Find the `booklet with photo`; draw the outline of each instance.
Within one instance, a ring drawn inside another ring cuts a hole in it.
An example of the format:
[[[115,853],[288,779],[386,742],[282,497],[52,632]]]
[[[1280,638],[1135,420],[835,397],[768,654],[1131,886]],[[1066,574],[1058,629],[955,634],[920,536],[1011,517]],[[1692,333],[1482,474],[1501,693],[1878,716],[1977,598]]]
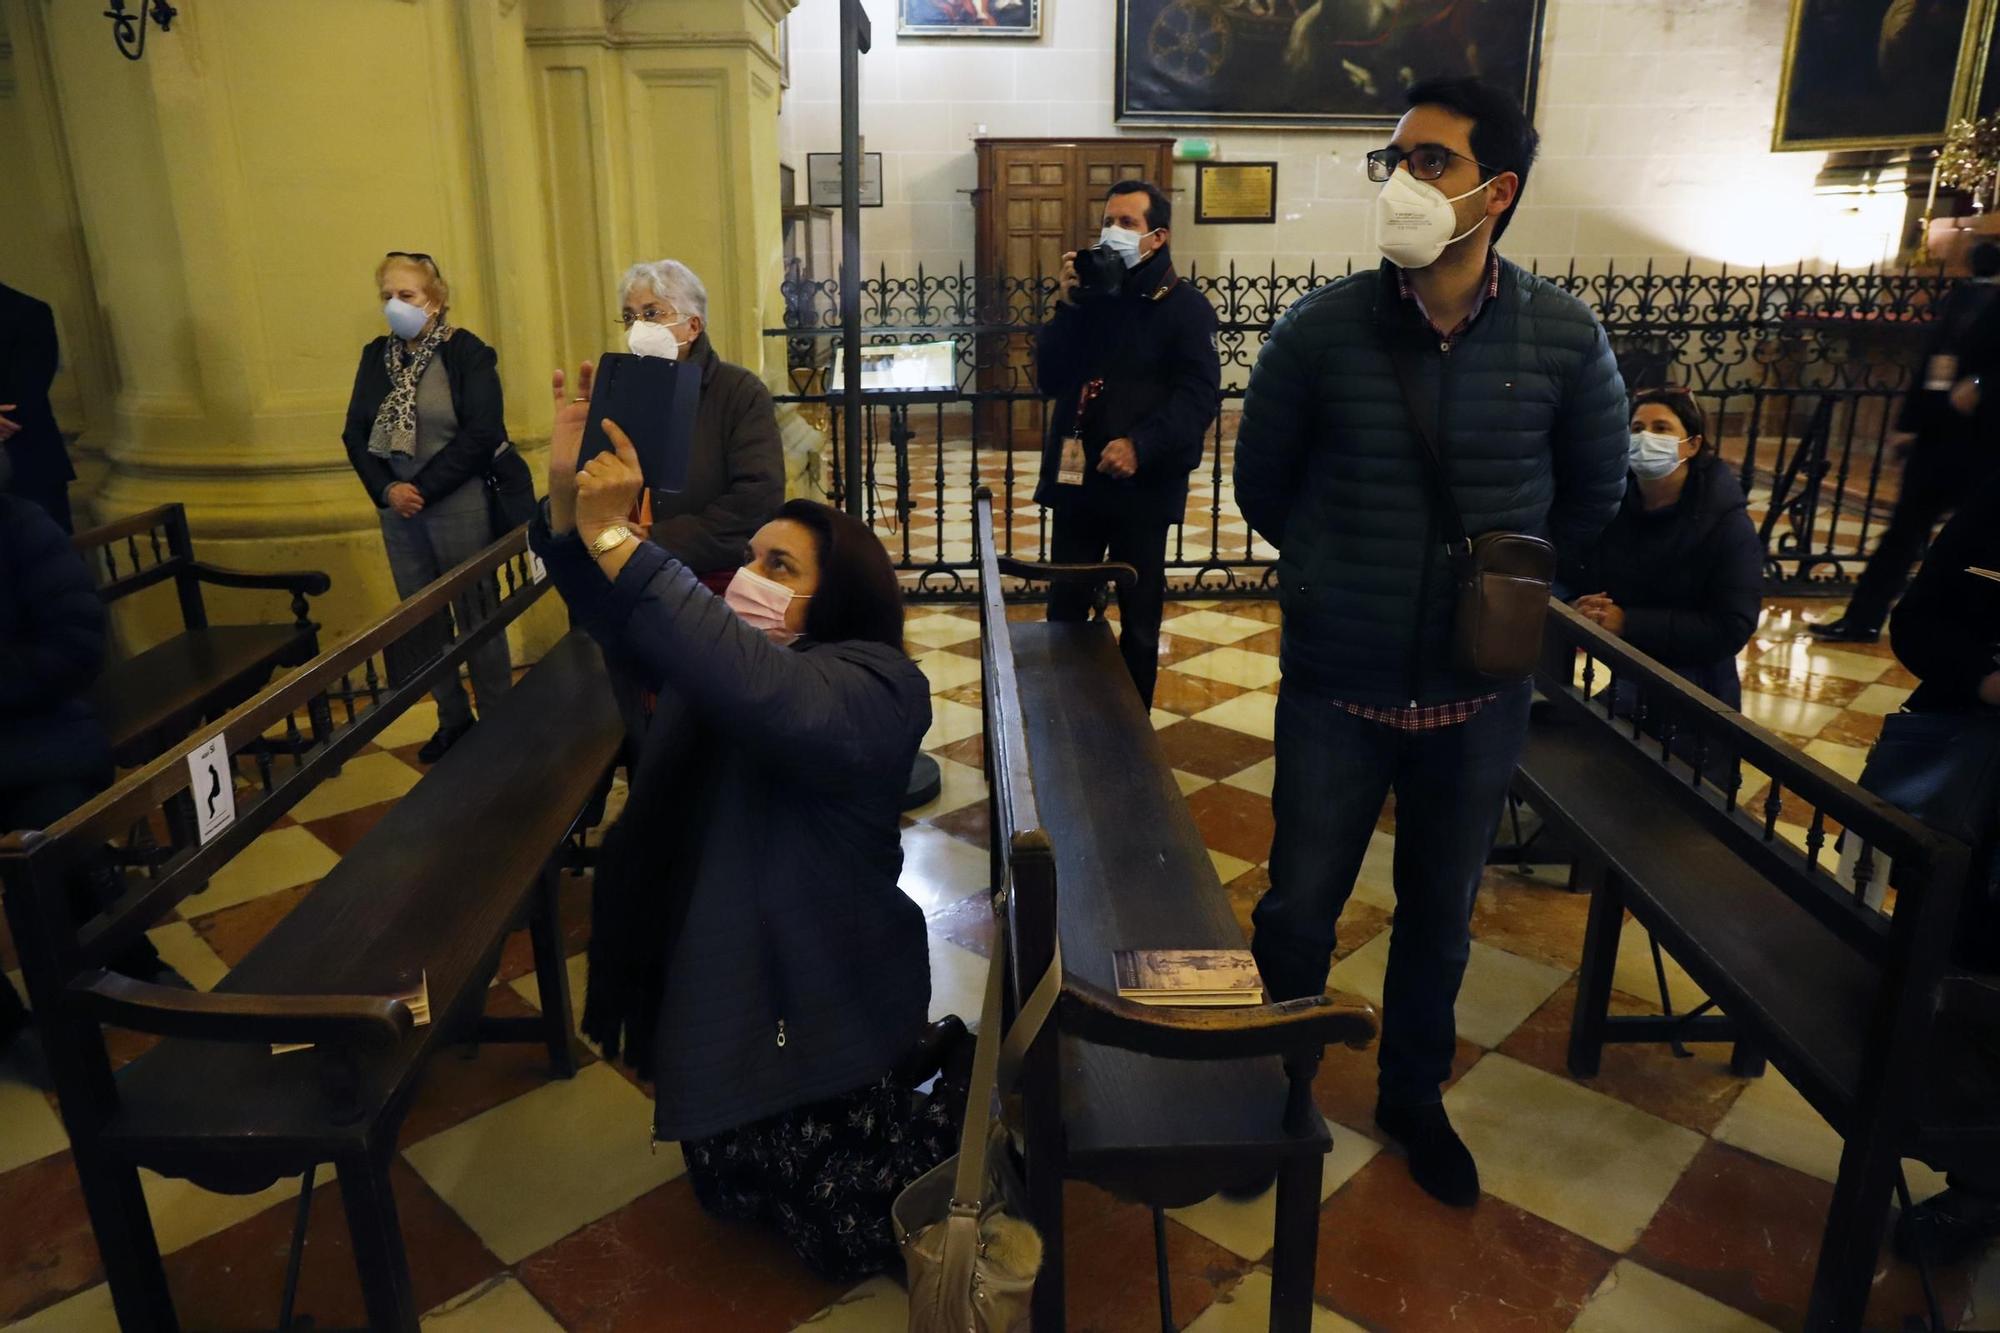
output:
[[[1264,996],[1261,978],[1251,952],[1246,949],[1198,949],[1190,950],[1123,950],[1114,952],[1114,971],[1119,997],[1145,1004],[1206,1007],[1262,1004]]]

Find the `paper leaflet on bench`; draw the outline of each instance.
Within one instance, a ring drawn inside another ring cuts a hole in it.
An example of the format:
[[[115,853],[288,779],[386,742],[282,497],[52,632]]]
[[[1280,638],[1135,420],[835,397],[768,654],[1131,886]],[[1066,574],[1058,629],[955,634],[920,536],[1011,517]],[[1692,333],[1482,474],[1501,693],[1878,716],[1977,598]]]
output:
[[[1215,1007],[1261,1004],[1264,998],[1261,977],[1251,952],[1246,949],[1185,949],[1181,950],[1121,950],[1113,952],[1114,971],[1119,997],[1139,1003],[1164,1006]]]
[[[388,998],[404,1000],[412,1013],[413,1025],[419,1027],[427,1025],[431,1022],[431,1013],[427,982],[427,973],[420,973],[418,985],[411,991],[393,995]],[[273,1056],[311,1049],[312,1043],[273,1043],[271,1049]]]

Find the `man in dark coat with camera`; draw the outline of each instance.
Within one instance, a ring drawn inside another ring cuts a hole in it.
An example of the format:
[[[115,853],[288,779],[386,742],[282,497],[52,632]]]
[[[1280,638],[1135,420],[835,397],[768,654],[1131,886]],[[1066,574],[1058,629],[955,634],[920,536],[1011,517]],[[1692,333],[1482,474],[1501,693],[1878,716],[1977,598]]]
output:
[[[1136,567],[1137,586],[1120,592],[1121,652],[1144,702],[1151,705],[1157,673],[1158,640],[1164,600],[1167,529],[1184,518],[1189,473],[1201,463],[1206,435],[1217,414],[1220,377],[1213,308],[1173,268],[1169,246],[1172,201],[1152,183],[1128,179],[1112,186],[1105,202],[1099,246],[1066,255],[1060,283],[1065,298],[1037,337],[1036,374],[1041,391],[1055,399],[1035,499],[1055,513],[1050,558],[1060,564],[1093,563],[1107,559]],[[1058,585],[1050,590],[1049,620],[1081,621],[1090,613],[1088,589]]]

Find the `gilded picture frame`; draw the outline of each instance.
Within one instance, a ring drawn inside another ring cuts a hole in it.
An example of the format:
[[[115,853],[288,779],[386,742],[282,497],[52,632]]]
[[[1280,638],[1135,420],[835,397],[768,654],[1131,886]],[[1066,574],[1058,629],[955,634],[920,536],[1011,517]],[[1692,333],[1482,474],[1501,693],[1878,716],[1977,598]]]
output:
[[[1830,151],[1923,146],[1942,142],[1952,121],[1969,113],[1978,99],[1999,0],[1895,0],[1885,8],[1879,0],[1792,0],[1772,140],[1773,151]]]
[[[1039,38],[1042,33],[1042,0],[898,0],[898,37]]]
[[[1541,42],[1548,0],[1403,0],[1397,4],[1332,4],[1310,0],[1116,0],[1115,120],[1125,126],[1389,130],[1403,113],[1405,85],[1434,76],[1476,74],[1514,93],[1532,118],[1539,83]]]

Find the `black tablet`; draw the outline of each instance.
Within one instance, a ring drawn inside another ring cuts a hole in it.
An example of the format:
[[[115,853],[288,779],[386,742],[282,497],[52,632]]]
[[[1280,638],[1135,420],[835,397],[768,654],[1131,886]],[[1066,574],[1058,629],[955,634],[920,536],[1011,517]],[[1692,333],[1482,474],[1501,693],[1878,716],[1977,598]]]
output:
[[[613,449],[602,425],[607,418],[615,422],[633,442],[647,487],[670,494],[685,489],[699,398],[700,368],[679,361],[621,353],[607,353],[597,362],[586,427],[578,459],[579,469],[599,453]]]

